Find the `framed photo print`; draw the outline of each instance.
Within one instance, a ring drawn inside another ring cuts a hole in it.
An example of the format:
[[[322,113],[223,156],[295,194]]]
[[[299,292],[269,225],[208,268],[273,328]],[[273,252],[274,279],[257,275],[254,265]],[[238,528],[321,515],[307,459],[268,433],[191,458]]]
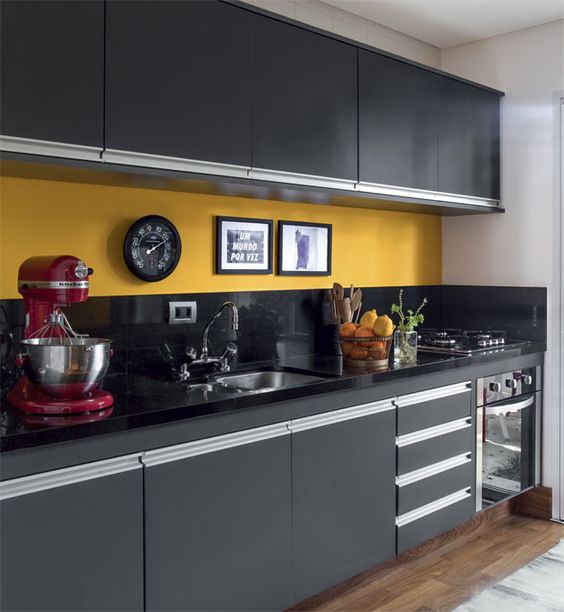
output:
[[[318,224],[301,222],[279,221],[278,234],[278,275],[313,275],[326,276],[331,275],[332,241],[332,226],[328,224]]]
[[[216,274],[268,274],[272,273],[273,220],[230,217],[216,217]]]

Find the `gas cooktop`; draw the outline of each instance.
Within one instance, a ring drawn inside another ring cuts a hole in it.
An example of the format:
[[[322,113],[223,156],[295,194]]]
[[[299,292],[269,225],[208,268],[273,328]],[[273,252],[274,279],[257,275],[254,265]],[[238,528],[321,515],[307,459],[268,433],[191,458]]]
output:
[[[506,331],[500,330],[463,330],[459,328],[434,329],[428,328],[420,328],[418,338],[418,350],[425,352],[431,352],[452,355],[467,355],[504,350],[529,345],[529,341],[515,340],[508,340]]]

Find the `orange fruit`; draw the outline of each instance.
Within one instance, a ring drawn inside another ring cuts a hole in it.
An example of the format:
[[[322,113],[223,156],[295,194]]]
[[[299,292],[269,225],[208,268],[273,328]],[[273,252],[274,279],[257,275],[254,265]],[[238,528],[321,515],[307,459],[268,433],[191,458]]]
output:
[[[364,327],[359,327],[354,334],[355,337],[364,338],[372,338],[377,336],[372,329]],[[374,343],[362,343],[362,348],[365,349],[370,348]]]
[[[345,357],[349,356],[350,351],[353,347],[353,343],[349,342],[341,342],[341,348],[343,356]]]
[[[368,350],[360,348],[354,347],[349,351],[349,352],[348,356],[352,359],[357,360],[366,360],[368,357]]]
[[[340,328],[340,332],[339,332],[341,336],[354,336],[357,329],[357,325],[355,323],[349,322],[345,322]]]

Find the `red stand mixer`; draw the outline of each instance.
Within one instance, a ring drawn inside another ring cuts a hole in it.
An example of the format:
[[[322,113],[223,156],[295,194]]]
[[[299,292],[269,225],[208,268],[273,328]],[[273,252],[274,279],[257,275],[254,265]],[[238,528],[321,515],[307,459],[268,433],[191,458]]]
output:
[[[23,367],[24,373],[6,396],[7,402],[27,413],[57,415],[99,411],[109,407],[114,403],[111,394],[97,387],[107,371],[111,354],[110,340],[101,338],[90,338],[75,333],[61,309],[74,303],[86,301],[88,297],[89,277],[93,272],[78,258],[71,256],[43,256],[26,259],[20,266],[18,276],[18,290],[24,298],[26,317],[18,363]]]

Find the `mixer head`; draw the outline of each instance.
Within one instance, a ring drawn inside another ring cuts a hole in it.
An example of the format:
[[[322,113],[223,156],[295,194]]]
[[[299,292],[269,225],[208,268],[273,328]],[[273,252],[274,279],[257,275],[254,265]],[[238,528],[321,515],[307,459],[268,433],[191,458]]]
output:
[[[67,320],[60,312],[61,307],[67,306],[73,303],[84,302],[88,299],[89,277],[94,271],[85,265],[83,261],[76,257],[67,255],[60,256],[39,256],[26,259],[20,266],[18,274],[18,290],[24,298],[26,313],[26,323],[24,331],[24,339],[39,335],[55,336],[70,335],[65,331],[66,327],[71,328]]]
[[[54,305],[65,306],[73,303],[86,301],[88,297],[89,277],[94,271],[87,267],[82,260],[73,256],[64,255],[62,256],[39,256],[26,259],[20,266],[18,276],[18,290],[26,300],[33,300],[46,301]]]

